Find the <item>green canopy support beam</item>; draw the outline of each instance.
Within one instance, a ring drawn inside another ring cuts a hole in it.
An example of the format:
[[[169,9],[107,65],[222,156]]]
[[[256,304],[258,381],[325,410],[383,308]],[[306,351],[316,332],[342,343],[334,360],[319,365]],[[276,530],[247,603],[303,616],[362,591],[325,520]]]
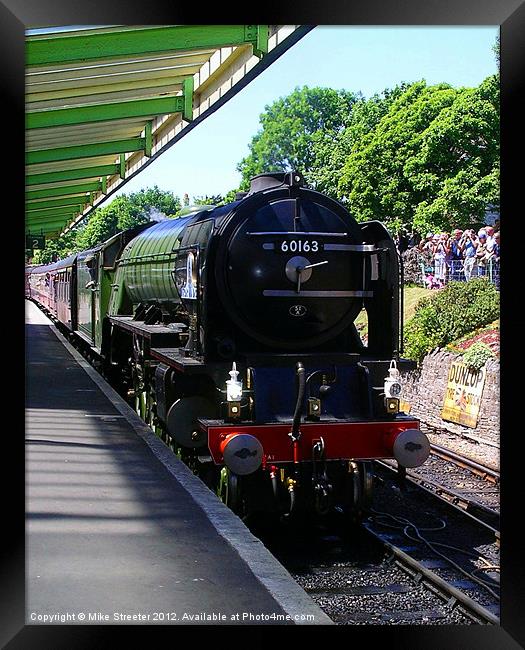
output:
[[[55,228],[60,229],[64,227],[69,223],[70,219],[65,217],[61,219],[54,219],[49,221],[35,222],[28,222],[26,225],[26,231],[34,232],[43,229]]]
[[[120,178],[124,180],[125,179],[126,165],[125,156],[124,154],[120,154],[119,169],[119,174]]]
[[[114,154],[126,153],[145,150],[147,145],[147,138],[134,138],[97,143],[52,149],[39,150],[26,153],[26,165],[86,158]],[[150,147],[151,145],[151,131],[150,133]]]
[[[253,54],[260,58],[262,58],[268,51],[269,30],[267,25],[247,25],[245,28],[245,40],[253,43]]]
[[[82,204],[86,204],[90,202],[90,195],[85,193],[84,197],[78,196],[74,196],[44,201],[43,200],[26,202],[26,212],[29,212],[43,209]]]
[[[106,194],[107,192],[107,177],[105,176],[101,179],[101,183],[102,187],[101,190],[103,194]]]
[[[183,81],[183,95],[184,103],[182,112],[184,120],[191,122],[193,118],[193,103],[194,81],[193,76],[190,76]]]
[[[62,216],[71,214],[75,214],[83,210],[84,206],[80,204],[77,205],[65,206],[42,210],[34,211],[27,213],[26,218],[29,220],[37,219],[41,217],[47,218],[48,217],[58,216],[62,217]]]
[[[64,108],[40,110],[26,113],[26,126],[28,130],[68,126],[132,118],[151,117],[158,115],[177,113],[182,113],[185,120],[189,121],[193,118],[189,109],[192,96],[188,98],[184,92],[183,95],[168,97],[151,98],[101,104],[86,105]],[[189,88],[185,79],[184,88]]]
[[[40,235],[38,234],[47,235],[54,235],[56,232],[57,236],[62,231],[66,224],[57,224],[52,226],[41,228],[43,229],[38,229],[38,231],[26,231],[26,235],[29,232],[33,235]]]
[[[102,177],[120,174],[120,165],[104,165],[80,169],[73,169],[55,172],[27,175],[26,178],[26,186],[58,182],[88,178]],[[103,192],[105,192],[104,187],[104,181],[102,181],[103,187]]]
[[[148,121],[145,126],[145,134],[144,138],[145,142],[144,151],[146,157],[151,157],[152,153],[152,122]]]
[[[50,233],[55,233],[59,234],[66,227],[67,223],[61,223],[57,224],[50,224],[49,226],[45,226],[41,228],[26,229],[26,235],[30,233],[34,236],[35,235],[46,235]]]
[[[102,192],[102,182],[98,181],[82,183],[76,185],[62,186],[47,189],[33,190],[26,193],[26,201],[31,201],[36,199],[40,199],[59,196],[63,196],[79,194],[83,194],[86,192]]]
[[[268,25],[178,25],[135,29],[131,30],[118,30],[97,34],[52,36],[44,38],[26,39],[26,66],[42,66],[79,61],[98,60],[113,57],[139,56],[155,53],[185,50],[217,48],[247,44],[252,44],[256,52],[266,52],[268,47]]]
[[[51,213],[48,215],[39,214],[35,213],[35,216],[31,215],[26,217],[26,222],[29,224],[35,224],[39,225],[45,223],[61,220],[67,221],[72,219],[77,216],[80,212],[80,207],[78,210],[65,213]]]
[[[37,227],[47,224],[63,223],[69,220],[73,217],[72,213],[68,213],[49,217],[36,219],[30,218],[26,218],[26,225],[31,226],[33,225]]]

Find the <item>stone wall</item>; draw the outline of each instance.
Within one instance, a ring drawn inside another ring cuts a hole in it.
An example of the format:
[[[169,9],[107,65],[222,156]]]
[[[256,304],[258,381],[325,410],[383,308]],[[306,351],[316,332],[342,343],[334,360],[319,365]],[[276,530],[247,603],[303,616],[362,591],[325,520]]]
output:
[[[446,421],[441,419],[441,413],[443,406],[450,364],[454,361],[461,361],[461,356],[441,349],[437,349],[425,357],[419,368],[402,376],[403,393],[403,400],[407,401],[411,407],[410,413],[420,419],[428,425],[446,429],[452,432],[480,439],[492,445],[499,446],[500,413],[499,381],[500,365],[499,360],[489,359],[486,364],[486,377],[478,419],[477,428],[472,428]]]

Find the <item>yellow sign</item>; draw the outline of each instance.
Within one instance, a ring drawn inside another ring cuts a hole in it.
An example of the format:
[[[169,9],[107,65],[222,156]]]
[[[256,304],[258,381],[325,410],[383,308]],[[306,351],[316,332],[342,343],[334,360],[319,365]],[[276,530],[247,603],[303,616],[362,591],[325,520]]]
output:
[[[485,368],[474,370],[461,363],[452,362],[450,369],[441,418],[472,428],[476,428],[486,374]]]

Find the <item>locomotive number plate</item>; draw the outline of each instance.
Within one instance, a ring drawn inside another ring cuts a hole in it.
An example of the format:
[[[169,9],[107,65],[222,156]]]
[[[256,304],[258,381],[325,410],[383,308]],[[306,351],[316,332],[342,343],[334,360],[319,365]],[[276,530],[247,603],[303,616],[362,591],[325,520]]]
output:
[[[319,245],[318,241],[314,240],[286,240],[281,243],[280,248],[281,252],[319,252]]]

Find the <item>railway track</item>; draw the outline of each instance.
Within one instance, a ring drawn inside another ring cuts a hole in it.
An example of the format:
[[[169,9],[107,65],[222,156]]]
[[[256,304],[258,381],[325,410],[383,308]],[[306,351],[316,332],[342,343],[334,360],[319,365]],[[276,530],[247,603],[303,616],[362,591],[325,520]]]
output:
[[[483,520],[411,479],[401,484],[394,468],[378,463],[373,507],[359,527],[348,528],[343,518],[301,530],[288,529],[259,536],[303,588],[337,624],[376,624],[391,625],[499,624],[499,531]]]
[[[465,456],[456,453],[449,449],[435,444],[431,444],[431,453],[445,460],[453,463],[460,467],[468,470],[483,479],[494,484],[499,484],[500,478],[500,472],[483,465]]]
[[[406,471],[406,481],[428,491],[479,522],[487,526],[499,540],[500,521],[499,504],[499,489],[491,489],[491,485],[479,484],[480,479],[473,480],[461,472],[442,472],[448,468],[442,461],[431,458],[420,468]],[[394,462],[386,461],[376,461],[377,465],[389,470],[397,476],[397,470]]]
[[[340,533],[318,530],[313,535],[311,530],[302,532],[288,530],[280,540],[263,540],[299,584],[336,624],[399,625],[499,624],[497,615],[471,598],[457,587],[452,579],[445,579],[436,572],[436,568],[443,567],[445,563],[436,557],[416,559],[408,551],[393,543],[392,539],[375,530],[373,522],[367,521],[360,527]]]
[[[418,482],[408,482],[403,486],[399,485],[396,474],[392,469],[381,466],[377,471],[379,485],[371,516],[366,523],[368,529],[394,548],[408,555],[417,563],[430,570],[439,579],[436,583],[443,581],[453,588],[449,590],[450,597],[466,606],[467,602],[456,590],[468,597],[471,611],[478,616],[484,616],[487,622],[496,623],[499,615],[499,517],[497,528],[488,523],[485,516],[479,517],[450,502]]]
[[[471,437],[460,434],[456,434],[445,428],[427,424],[423,421],[420,421],[420,429],[428,436],[431,443],[431,450],[434,455],[440,455],[445,459],[453,463],[468,469],[486,479],[495,483],[499,483],[499,476],[498,463],[494,455],[495,449],[499,450],[498,446],[488,442],[484,445],[481,438]],[[458,452],[451,449],[447,446],[443,446],[437,443],[442,439],[442,435],[447,440],[454,439],[462,450],[469,447],[472,456],[466,455],[462,451]],[[488,463],[480,459],[486,457],[486,454],[478,454],[483,448],[490,449],[492,453],[487,456],[492,460]]]

